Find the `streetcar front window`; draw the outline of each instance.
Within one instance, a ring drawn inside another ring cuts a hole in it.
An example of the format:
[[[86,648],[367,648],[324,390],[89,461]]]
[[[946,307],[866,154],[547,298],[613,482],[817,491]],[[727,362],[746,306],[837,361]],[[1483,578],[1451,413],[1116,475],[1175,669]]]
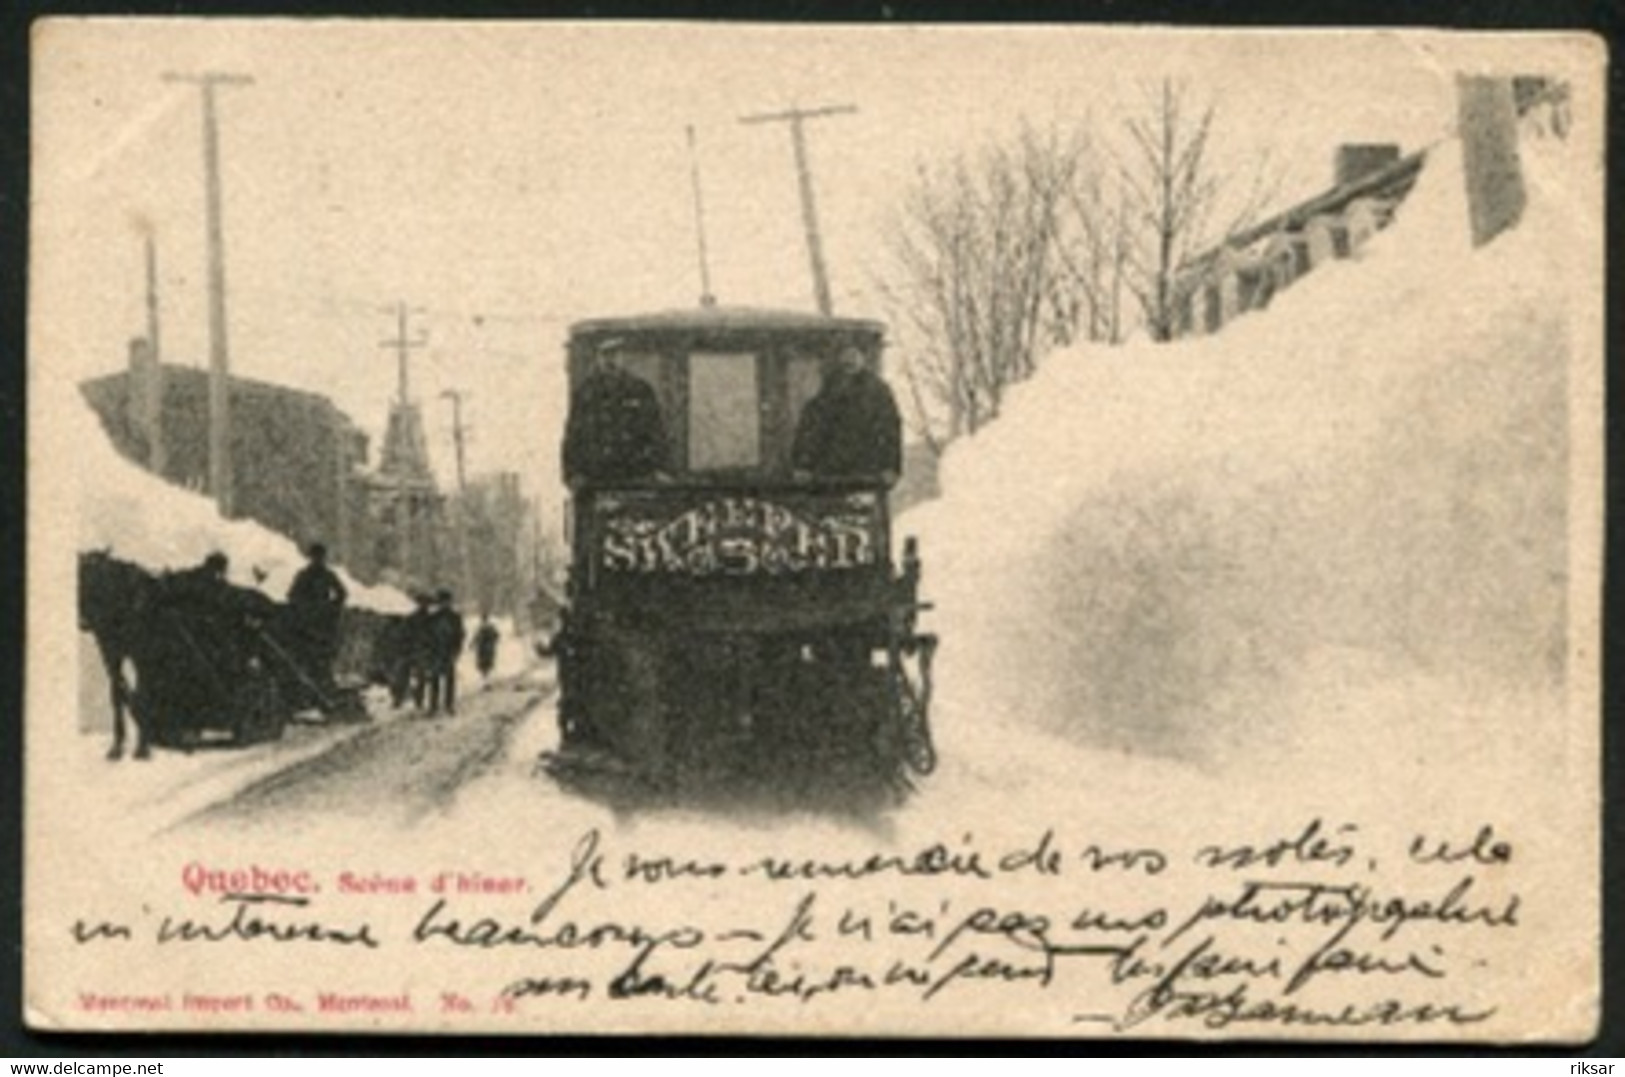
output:
[[[788,411],[791,431],[796,428],[805,406],[821,389],[823,359],[817,354],[798,354],[791,359],[787,366]]]
[[[757,468],[761,462],[761,421],[757,363],[754,354],[732,353],[694,353],[689,356],[688,431],[688,468],[693,471]]]

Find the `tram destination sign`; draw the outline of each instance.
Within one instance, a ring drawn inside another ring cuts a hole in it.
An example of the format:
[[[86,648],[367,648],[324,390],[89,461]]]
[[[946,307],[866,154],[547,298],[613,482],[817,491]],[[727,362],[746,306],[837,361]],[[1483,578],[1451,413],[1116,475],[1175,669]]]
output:
[[[605,496],[597,504],[598,545],[595,560],[600,573],[619,575],[781,576],[815,572],[840,572],[870,568],[884,558],[877,497],[874,493],[818,494],[793,492],[770,496],[732,495],[696,498],[663,494]]]

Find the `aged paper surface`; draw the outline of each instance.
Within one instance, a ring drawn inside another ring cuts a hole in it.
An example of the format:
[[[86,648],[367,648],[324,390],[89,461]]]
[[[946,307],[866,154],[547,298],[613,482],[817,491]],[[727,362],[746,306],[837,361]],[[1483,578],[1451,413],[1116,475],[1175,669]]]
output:
[[[25,1017],[37,1028],[701,1032],[1579,1041],[1594,1031],[1599,1001],[1599,633],[1602,406],[1602,45],[1583,36],[266,21],[45,20],[34,38]],[[871,541],[883,502],[818,486],[789,423],[818,389],[827,325],[865,348],[885,329],[885,367],[908,438],[888,549]],[[665,413],[657,476],[617,499],[563,483],[567,339],[578,370],[613,354]],[[435,660],[397,644],[414,591],[445,589],[466,618],[457,713],[434,715]],[[334,635],[293,586],[309,543],[325,543],[348,595]],[[908,608],[844,623],[824,603],[871,569],[897,571]],[[211,364],[231,370],[223,423],[211,427]],[[482,611],[502,633],[484,672],[475,635]],[[115,743],[110,668],[132,713]],[[187,572],[220,551],[225,580]]]

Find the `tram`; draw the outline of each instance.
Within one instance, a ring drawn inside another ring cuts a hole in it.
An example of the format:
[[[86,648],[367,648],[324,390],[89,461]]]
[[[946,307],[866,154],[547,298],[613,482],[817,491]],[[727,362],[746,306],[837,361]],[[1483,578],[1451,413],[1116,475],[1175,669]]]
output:
[[[547,769],[568,781],[596,775],[673,795],[749,792],[797,804],[904,792],[937,762],[928,724],[935,636],[919,631],[921,560],[912,538],[895,557],[888,495],[901,467],[896,408],[880,377],[885,327],[870,320],[708,305],[698,309],[584,321],[571,327],[567,349],[571,405],[562,456],[571,496],[567,515],[571,565],[557,640],[561,742]]]

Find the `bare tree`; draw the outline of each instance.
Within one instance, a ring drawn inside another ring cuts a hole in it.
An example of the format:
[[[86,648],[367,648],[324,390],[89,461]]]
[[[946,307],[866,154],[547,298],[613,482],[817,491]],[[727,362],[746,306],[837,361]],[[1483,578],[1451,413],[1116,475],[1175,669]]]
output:
[[[904,370],[917,427],[933,445],[967,434],[998,415],[1007,386],[1031,376],[1053,327],[1063,221],[1069,195],[1086,158],[1086,142],[1079,133],[1038,132],[1025,126],[1016,137],[933,171],[922,167],[903,201],[888,243],[892,272],[879,284],[904,344]]]
[[[1050,308],[1049,335],[1054,345],[1063,346],[1079,341],[1113,344],[1120,343],[1128,326],[1123,313],[1133,242],[1129,216],[1120,189],[1099,169],[1083,172],[1066,195],[1064,237],[1057,249],[1058,267],[1050,283]]]
[[[1213,152],[1218,109],[1177,82],[1164,81],[1147,89],[1144,105],[1130,112],[1113,153],[1097,153],[1088,126],[1040,131],[1025,125],[1016,134],[934,168],[922,166],[904,196],[887,240],[888,272],[877,282],[899,342],[914,427],[936,448],[997,418],[1008,386],[1030,376],[1047,349],[1081,340],[1116,344],[1141,320],[1154,340],[1169,340],[1175,328],[1177,275],[1188,258],[1246,226],[1272,196],[1268,155],[1253,151],[1251,167],[1221,166]]]
[[[1187,84],[1168,79],[1146,88],[1144,105],[1124,120],[1124,145],[1119,152],[1116,173],[1131,234],[1129,281],[1151,337],[1157,340],[1170,340],[1176,327],[1176,276],[1181,265],[1197,253],[1245,227],[1273,195],[1279,181],[1272,178],[1267,155],[1261,153],[1241,175],[1224,172],[1213,159],[1217,106],[1211,99],[1199,99]]]

